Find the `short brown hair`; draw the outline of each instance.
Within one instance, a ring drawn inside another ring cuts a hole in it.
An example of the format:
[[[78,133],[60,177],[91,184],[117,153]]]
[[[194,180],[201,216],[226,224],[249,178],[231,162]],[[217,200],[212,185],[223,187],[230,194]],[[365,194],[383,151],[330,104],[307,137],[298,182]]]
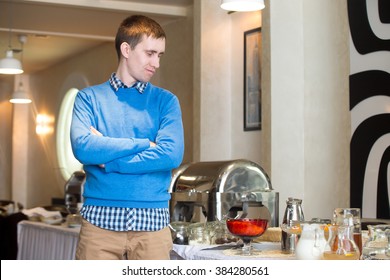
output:
[[[141,15],[134,15],[130,16],[123,20],[118,29],[115,40],[115,46],[119,60],[121,53],[120,47],[123,42],[127,42],[130,46],[133,50],[142,39],[143,35],[150,36],[156,39],[165,39],[166,37],[165,33],[162,27],[154,20],[148,17]]]

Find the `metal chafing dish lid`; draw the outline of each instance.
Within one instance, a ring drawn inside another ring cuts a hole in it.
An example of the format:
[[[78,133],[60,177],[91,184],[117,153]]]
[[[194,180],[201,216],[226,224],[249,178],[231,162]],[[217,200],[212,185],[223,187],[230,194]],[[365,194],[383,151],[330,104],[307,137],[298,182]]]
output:
[[[238,160],[224,161],[200,162],[183,165],[174,171],[169,192],[225,192],[257,192],[272,191],[270,179],[263,169],[257,164],[251,161],[243,159]]]

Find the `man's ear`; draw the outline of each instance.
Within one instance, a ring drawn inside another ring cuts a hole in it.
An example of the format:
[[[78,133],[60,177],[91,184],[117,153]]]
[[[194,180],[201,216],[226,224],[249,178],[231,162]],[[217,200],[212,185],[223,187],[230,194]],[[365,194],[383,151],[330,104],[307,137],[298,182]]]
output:
[[[130,49],[130,45],[128,43],[124,42],[120,45],[121,52],[123,57],[124,56],[126,58],[130,57],[129,56]]]

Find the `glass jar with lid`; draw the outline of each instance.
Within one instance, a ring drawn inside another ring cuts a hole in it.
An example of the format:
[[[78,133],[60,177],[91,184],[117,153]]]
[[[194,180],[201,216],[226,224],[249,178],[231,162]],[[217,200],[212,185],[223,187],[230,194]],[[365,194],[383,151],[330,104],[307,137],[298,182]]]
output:
[[[206,223],[193,223],[195,224],[191,224],[188,228],[189,232],[189,236],[188,241],[189,239],[189,245],[193,245],[210,244],[210,239],[209,230]]]
[[[224,220],[222,221],[217,221],[210,223],[209,227],[210,243],[211,244],[215,244],[217,245],[229,243],[238,241],[238,239],[229,232],[226,225],[226,221]]]
[[[188,222],[184,222],[176,221],[178,222],[174,222],[170,223],[169,227],[170,227],[172,238],[173,243],[175,244],[184,245],[188,245],[188,226],[191,224]]]
[[[390,260],[390,224],[380,224],[378,225],[368,225],[367,227],[369,231],[369,238],[365,243],[363,247],[361,259],[366,260]]]

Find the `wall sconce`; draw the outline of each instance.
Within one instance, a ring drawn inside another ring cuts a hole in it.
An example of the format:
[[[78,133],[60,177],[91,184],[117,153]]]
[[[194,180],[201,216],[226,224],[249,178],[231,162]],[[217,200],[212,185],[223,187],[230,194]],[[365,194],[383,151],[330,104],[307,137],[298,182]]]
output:
[[[39,135],[43,135],[52,134],[54,131],[54,118],[55,117],[44,114],[38,114],[36,118],[36,133]]]
[[[264,0],[222,0],[221,3],[221,8],[225,10],[231,11],[244,12],[251,11],[255,11],[263,9],[265,8]]]

